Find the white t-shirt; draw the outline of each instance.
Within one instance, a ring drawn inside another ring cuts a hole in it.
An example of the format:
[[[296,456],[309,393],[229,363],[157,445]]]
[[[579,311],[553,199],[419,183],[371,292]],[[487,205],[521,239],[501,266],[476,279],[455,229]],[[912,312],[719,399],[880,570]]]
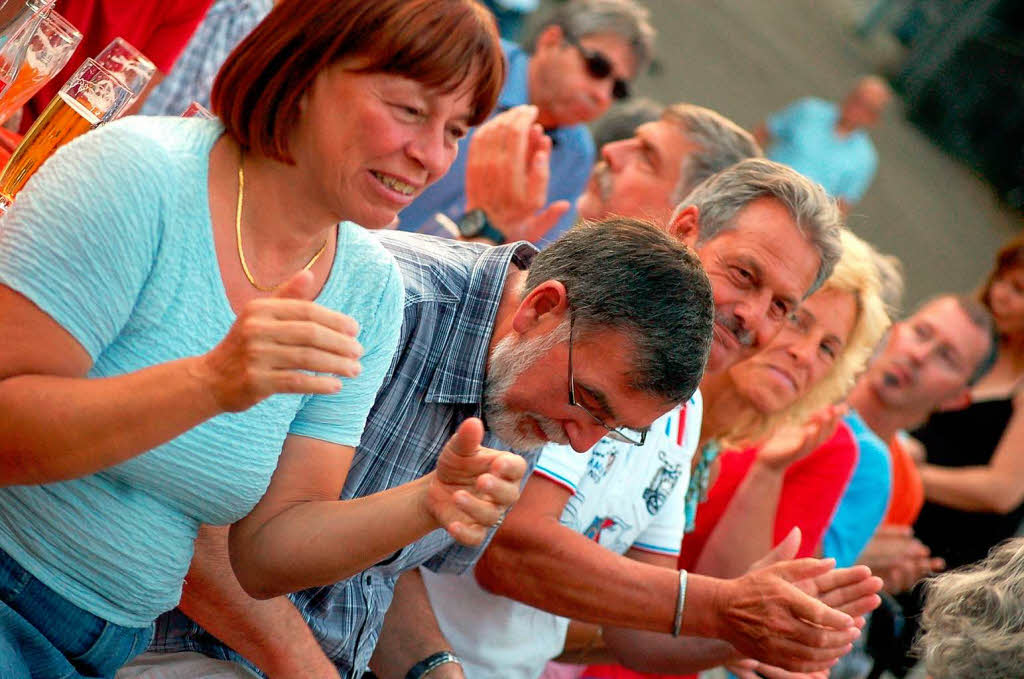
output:
[[[685,491],[688,484],[690,464],[699,439],[703,404],[698,391],[684,407],[676,408],[654,423],[642,448],[604,438],[587,453],[577,453],[569,447],[549,445],[542,452],[534,472],[566,487],[573,492],[561,516],[561,523],[621,555],[634,548],[672,556],[678,555],[683,536]],[[462,659],[467,679],[537,679],[547,661],[561,653],[569,620],[481,589],[471,571],[462,575],[438,574],[421,568],[428,594],[442,632]]]

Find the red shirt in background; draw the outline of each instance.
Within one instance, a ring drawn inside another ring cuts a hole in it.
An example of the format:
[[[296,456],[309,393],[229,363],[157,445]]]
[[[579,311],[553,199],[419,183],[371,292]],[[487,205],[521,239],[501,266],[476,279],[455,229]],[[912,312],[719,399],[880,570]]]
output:
[[[776,515],[772,544],[780,542],[795,525],[801,527],[802,539],[797,558],[814,556],[824,533],[853,473],[858,457],[856,440],[848,426],[841,421],[834,435],[825,443],[806,457],[790,465],[786,470]],[[684,538],[678,565],[681,569],[692,570],[708,539],[755,460],[757,448],[740,451],[730,451],[722,454],[719,477],[709,492],[707,501],[699,504],[694,531]],[[694,679],[697,675],[671,675],[639,673],[618,666],[592,665],[583,672],[582,679]]]
[[[57,0],[54,9],[63,16],[83,34],[83,39],[66,67],[45,85],[25,106],[20,130],[24,133],[39,114],[57,93],[60,88],[86,58],[96,56],[113,38],[122,37],[148,57],[162,73],[167,74],[214,0]]]
[[[889,442],[892,476],[892,489],[889,506],[883,525],[913,526],[925,501],[923,483],[915,462],[899,441],[894,435]]]

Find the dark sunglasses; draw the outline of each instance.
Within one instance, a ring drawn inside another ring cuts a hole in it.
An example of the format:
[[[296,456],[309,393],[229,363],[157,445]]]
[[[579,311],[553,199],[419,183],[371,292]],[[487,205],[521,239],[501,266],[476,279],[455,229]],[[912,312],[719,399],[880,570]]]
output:
[[[611,76],[613,72],[613,63],[601,52],[584,47],[575,37],[566,35],[566,41],[577,49],[583,58],[589,75],[598,80],[602,80]],[[630,97],[629,84],[625,79],[614,78],[612,88],[612,97],[617,100],[622,100]]]

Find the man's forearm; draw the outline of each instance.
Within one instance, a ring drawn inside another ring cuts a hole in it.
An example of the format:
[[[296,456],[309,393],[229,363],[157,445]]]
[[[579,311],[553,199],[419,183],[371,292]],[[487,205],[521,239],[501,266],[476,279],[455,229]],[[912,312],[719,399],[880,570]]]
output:
[[[242,655],[273,679],[299,677],[321,679],[338,679],[337,669],[326,656],[299,612],[288,598],[282,597],[264,600],[253,599],[242,590],[229,565],[227,553],[227,527],[202,526],[196,542],[195,555],[187,577],[180,605],[181,610],[224,643]]]
[[[727,642],[711,639],[691,637],[674,638],[669,635],[622,628],[605,627],[602,635],[607,649],[613,653],[620,664],[636,671],[675,674],[691,674],[739,659],[741,655]]]
[[[771,549],[780,494],[783,486],[784,469],[777,469],[761,464],[755,461],[744,478],[708,539],[696,563],[695,571],[718,577],[728,578],[740,576],[749,569],[750,565]]]
[[[671,632],[679,586],[677,571],[643,563],[612,552],[552,519],[544,518],[541,525],[520,526],[516,513],[512,511],[484,554],[476,569],[477,581],[486,589],[556,614],[587,622],[620,626],[659,632]],[[533,523],[530,516],[526,524]]]
[[[415,569],[403,573],[396,582],[393,600],[385,617],[383,625],[373,656],[370,661],[370,668],[381,679],[402,679],[415,664],[438,652],[452,649],[439,628],[419,571]],[[446,663],[430,673],[431,679],[463,677],[461,667],[454,663]]]

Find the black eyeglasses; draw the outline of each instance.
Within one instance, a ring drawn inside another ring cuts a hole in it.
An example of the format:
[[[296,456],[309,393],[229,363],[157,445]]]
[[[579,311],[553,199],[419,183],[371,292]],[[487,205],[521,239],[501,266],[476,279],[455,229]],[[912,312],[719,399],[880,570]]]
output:
[[[606,55],[599,51],[590,49],[584,46],[574,36],[566,35],[566,41],[577,49],[583,58],[589,75],[596,79],[601,80],[611,77],[613,73],[614,67],[612,63]],[[618,101],[630,97],[629,84],[625,79],[614,78],[612,82],[612,97]]]
[[[614,428],[607,425],[603,419],[594,414],[585,406],[576,401],[572,357],[573,320],[570,316],[570,329],[568,343],[568,364],[569,404],[582,410],[591,417],[593,421],[608,431],[607,437],[613,440],[638,446],[644,445],[647,431],[639,431],[627,428]]]

